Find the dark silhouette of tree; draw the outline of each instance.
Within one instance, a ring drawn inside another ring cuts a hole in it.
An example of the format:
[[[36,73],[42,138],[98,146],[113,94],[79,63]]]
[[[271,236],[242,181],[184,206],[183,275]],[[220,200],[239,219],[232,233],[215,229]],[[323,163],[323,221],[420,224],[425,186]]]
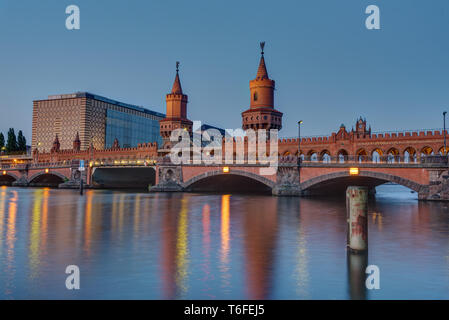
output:
[[[21,130],[19,130],[17,138],[17,150],[20,151],[26,151],[26,139],[23,134]]]
[[[2,150],[2,149],[5,145],[5,139],[3,133],[0,132],[0,150]]]
[[[17,141],[15,133],[13,128],[10,128],[8,132],[6,148],[7,153],[8,152],[13,152],[17,150]]]

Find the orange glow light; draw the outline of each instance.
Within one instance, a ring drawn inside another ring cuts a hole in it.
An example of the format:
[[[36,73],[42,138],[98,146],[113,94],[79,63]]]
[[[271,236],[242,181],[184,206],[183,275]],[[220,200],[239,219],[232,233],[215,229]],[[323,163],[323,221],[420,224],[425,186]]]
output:
[[[49,168],[45,169],[45,173],[49,173],[49,169],[47,169]]]
[[[3,175],[6,175],[6,171],[3,171]]]
[[[223,173],[229,173],[229,167],[223,167]]]
[[[358,175],[359,173],[359,169],[357,168],[350,168],[349,172],[351,176],[352,175]]]

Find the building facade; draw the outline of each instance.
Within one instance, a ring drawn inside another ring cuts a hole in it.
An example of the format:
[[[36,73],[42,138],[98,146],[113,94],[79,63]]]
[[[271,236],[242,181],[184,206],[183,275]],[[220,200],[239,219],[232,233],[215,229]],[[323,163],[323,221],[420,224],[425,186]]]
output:
[[[95,149],[108,149],[114,145],[114,141],[118,140],[121,146],[126,148],[135,147],[140,143],[155,142],[161,145],[162,141],[159,131],[159,121],[165,118],[164,114],[153,111],[137,106],[120,102],[100,96],[86,92],[76,92],[78,93],[50,96],[44,100],[33,101],[32,140],[32,150],[37,149],[42,152],[51,150],[56,137],[58,137],[61,149],[73,149],[74,137],[78,137],[80,143],[79,150],[86,150],[92,144]]]

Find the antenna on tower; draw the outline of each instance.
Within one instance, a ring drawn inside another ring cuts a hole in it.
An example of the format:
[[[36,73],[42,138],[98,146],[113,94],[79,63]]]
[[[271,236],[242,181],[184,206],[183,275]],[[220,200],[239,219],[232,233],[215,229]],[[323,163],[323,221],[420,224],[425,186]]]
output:
[[[178,61],[176,61],[176,73],[180,72],[179,71],[179,68],[180,62]]]
[[[265,41],[261,41],[263,42],[260,42],[261,54],[264,55],[264,53]]]

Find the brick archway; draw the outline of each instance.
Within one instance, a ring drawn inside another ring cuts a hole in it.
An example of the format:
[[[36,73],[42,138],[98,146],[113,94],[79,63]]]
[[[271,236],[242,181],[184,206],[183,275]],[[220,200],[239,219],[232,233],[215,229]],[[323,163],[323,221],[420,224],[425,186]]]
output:
[[[67,177],[60,173],[55,171],[53,171],[46,173],[45,171],[41,171],[37,173],[36,173],[29,178],[28,181],[30,183],[34,182],[33,181],[41,176],[46,175],[51,175],[59,177],[63,182],[71,177]]]
[[[272,189],[274,188],[275,184],[274,182],[262,176],[255,174],[251,172],[247,172],[242,170],[233,170],[228,173],[224,173],[220,170],[211,171],[205,172],[194,177],[188,180],[181,185],[185,189],[189,187],[200,180],[216,176],[223,175],[233,175],[245,177],[249,178],[263,184],[268,187]]]
[[[14,179],[16,182],[19,178],[19,177],[13,173],[7,172],[5,173],[7,174],[2,174],[1,172],[0,177],[0,181],[1,179],[1,177],[10,177]]]
[[[414,191],[419,192],[425,190],[426,186],[402,177],[397,176],[380,172],[366,171],[362,170],[357,177],[362,177],[371,178],[379,180],[383,180],[386,182],[392,182],[406,187]],[[350,173],[347,171],[339,171],[315,177],[301,183],[301,190],[306,190],[320,183],[329,181],[340,178],[351,177]]]

